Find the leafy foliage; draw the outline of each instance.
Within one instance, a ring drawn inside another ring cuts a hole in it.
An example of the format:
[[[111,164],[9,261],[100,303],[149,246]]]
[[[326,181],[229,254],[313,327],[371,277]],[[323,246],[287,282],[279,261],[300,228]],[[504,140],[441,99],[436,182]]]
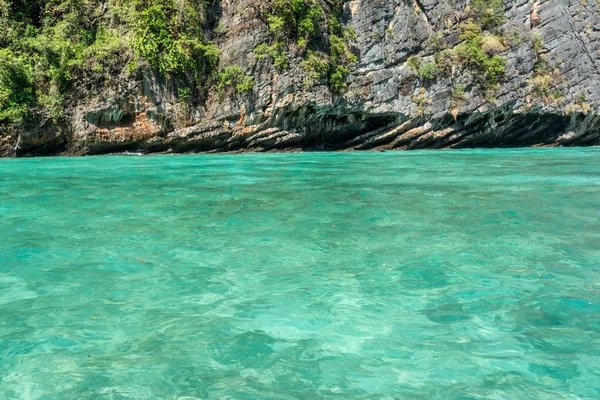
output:
[[[245,74],[241,67],[237,66],[228,66],[218,74],[218,82],[216,86],[216,90],[229,90],[238,93],[244,93],[252,91],[254,84],[254,80],[252,76]]]
[[[483,51],[487,54],[498,54],[504,52],[505,48],[500,38],[494,35],[483,35],[481,46]]]
[[[310,86],[326,77],[329,71],[330,65],[327,61],[327,57],[324,53],[312,51],[311,50],[306,58],[302,63],[302,66],[306,72],[306,76],[305,81],[306,86]]]
[[[500,55],[494,54],[486,54],[482,47],[483,39],[480,35],[471,40],[461,44],[455,48],[455,53],[459,61],[476,72],[477,77],[483,86],[489,86],[498,82],[499,78],[503,75],[505,71],[506,59]]]
[[[346,66],[342,65],[337,65],[334,70],[330,73],[329,80],[329,85],[332,90],[337,93],[342,92],[346,88],[347,84],[345,83],[345,79],[349,72],[349,70]]]
[[[270,46],[265,43],[259,44],[254,50],[254,54],[256,59],[262,59],[269,56],[273,59],[273,64],[280,70],[285,70],[289,68],[289,58],[287,52],[285,51],[283,42],[277,41],[272,45]]]
[[[453,67],[455,63],[455,59],[454,54],[452,50],[446,49],[436,53],[434,58],[435,62],[438,72],[438,76],[448,77],[452,75],[453,71]]]
[[[463,41],[469,41],[474,39],[482,34],[482,29],[480,25],[473,22],[474,21],[469,21],[460,25],[459,24],[460,40]]]
[[[274,0],[272,7],[272,12],[267,15],[267,19],[270,32],[274,35],[276,39],[281,41],[298,40],[300,45],[306,44],[309,40],[317,34],[317,29],[323,17],[323,11],[316,0]]]
[[[467,96],[465,92],[466,86],[461,84],[458,84],[452,87],[452,97],[454,101],[465,101],[467,100]]]
[[[18,57],[10,49],[0,49],[0,122],[7,121],[13,121],[17,122],[21,121],[26,113],[27,109],[35,103],[32,85],[32,69]]]
[[[351,65],[356,63],[357,59],[350,49],[349,44],[357,38],[353,30],[341,25],[342,2],[338,0],[332,1],[332,10],[328,17],[316,0],[274,0],[266,16],[266,20],[273,39],[272,44],[262,43],[254,49],[255,58],[263,59],[269,56],[278,69],[289,69],[289,54],[300,55],[304,59],[301,64],[306,73],[305,85],[310,86],[323,81],[327,77],[327,83],[333,92],[340,93],[346,88],[345,80]]]
[[[488,92],[495,87],[504,74],[507,61],[501,54],[506,51],[504,38],[497,36],[497,27],[504,22],[504,5],[502,0],[473,0],[470,5],[465,9],[468,19],[459,25],[458,30],[461,43],[453,48],[442,49],[437,46],[434,56],[435,62],[429,62],[422,64],[421,60],[414,56],[409,57],[407,63],[413,71],[417,75],[424,81],[430,81],[435,80],[439,77],[454,77],[456,70],[469,71],[475,82],[484,92]],[[464,90],[460,90],[452,97],[456,100],[464,98]],[[438,45],[441,41],[437,35],[434,40]]]
[[[504,21],[504,4],[502,0],[473,0],[471,4],[474,18],[483,29],[490,29],[501,25]]]
[[[183,13],[170,1],[163,1],[143,9],[136,26],[133,45],[137,54],[163,73],[169,76],[189,70],[202,70],[207,71],[215,68],[218,61],[219,52],[214,44],[205,42],[198,26],[192,26],[198,22],[194,12],[184,8]]]
[[[0,122],[11,124],[49,118],[60,119],[65,109],[88,92],[97,91],[134,71],[137,60],[145,61],[168,77],[192,73],[191,81],[196,85],[204,83],[216,68],[219,55],[217,48],[203,37],[205,22],[205,1],[199,0],[0,0]]]
[[[419,69],[419,74],[420,78],[426,81],[431,81],[435,80],[440,71],[439,71],[435,62],[427,62],[422,65]]]
[[[408,58],[407,62],[410,67],[413,71],[414,72],[418,74],[419,68],[420,70],[421,61],[418,56],[412,55]]]

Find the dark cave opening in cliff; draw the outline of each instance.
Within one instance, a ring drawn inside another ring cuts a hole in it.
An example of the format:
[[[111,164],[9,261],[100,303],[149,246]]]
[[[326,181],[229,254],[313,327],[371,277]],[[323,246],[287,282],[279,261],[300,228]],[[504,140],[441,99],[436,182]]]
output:
[[[318,123],[309,125],[307,129],[307,147],[312,148],[316,147],[325,150],[335,150],[344,147],[347,143],[360,136],[372,132],[384,131],[386,129],[391,128],[398,122],[398,115],[394,113],[378,114],[368,115],[348,113],[340,116],[331,116],[323,120]]]

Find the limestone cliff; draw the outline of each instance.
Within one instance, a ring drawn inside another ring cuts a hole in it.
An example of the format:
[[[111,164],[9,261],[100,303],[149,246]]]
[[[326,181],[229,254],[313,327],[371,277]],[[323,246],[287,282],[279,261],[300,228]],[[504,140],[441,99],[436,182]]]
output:
[[[77,102],[60,123],[48,122],[33,129],[20,130],[1,139],[2,155],[93,154],[127,151],[152,152],[216,152],[294,150],[341,150],[600,145],[600,2],[593,0],[503,1],[503,18],[494,28],[472,22],[473,5],[469,1],[399,0],[355,0],[343,2],[342,25],[354,32],[347,45],[356,58],[345,75],[343,89],[333,90],[325,77],[307,81],[310,75],[300,51],[288,50],[288,68],[278,68],[272,57],[257,57],[255,49],[263,43],[273,43],[273,34],[265,17],[265,2],[254,0],[226,0],[215,2],[209,12],[213,21],[210,38],[220,50],[219,68],[236,65],[253,78],[253,87],[246,92],[209,87],[207,97],[182,100],[176,80],[170,80],[148,66],[141,66],[132,76]],[[476,56],[502,63],[498,76],[479,65]],[[333,1],[319,0],[324,14],[331,13]]]

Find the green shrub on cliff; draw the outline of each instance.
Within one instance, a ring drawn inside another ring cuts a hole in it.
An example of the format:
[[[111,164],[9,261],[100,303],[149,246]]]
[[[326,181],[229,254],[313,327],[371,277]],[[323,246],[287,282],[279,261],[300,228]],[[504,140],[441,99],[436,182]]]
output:
[[[267,43],[262,43],[256,46],[254,50],[254,57],[259,60],[263,59],[269,56],[271,57],[275,66],[280,70],[287,70],[289,67],[289,58],[286,51],[285,51],[283,42],[277,40],[273,45],[269,46]]]
[[[482,30],[481,26],[477,24],[472,21],[468,21],[459,25],[459,37],[461,41],[469,41],[474,39],[482,34]]]
[[[471,40],[457,46],[454,51],[459,61],[465,66],[474,72],[479,82],[485,87],[489,87],[498,82],[499,79],[505,72],[506,59],[500,55],[494,54],[488,54],[482,49],[483,39],[480,35]]]
[[[35,105],[35,99],[32,84],[32,80],[33,74],[30,66],[8,49],[0,49],[0,122],[20,122],[25,115],[29,107]]]
[[[467,100],[467,96],[465,91],[466,87],[465,85],[461,84],[457,84],[453,86],[452,91],[452,99],[455,101],[465,101]]]
[[[252,76],[245,74],[241,67],[237,66],[228,66],[218,74],[218,82],[216,86],[216,90],[225,90],[230,91],[233,93],[246,93],[252,91],[254,85],[254,81]]]
[[[342,4],[340,0],[331,1],[331,10],[327,16],[317,0],[274,0],[271,5],[265,17],[272,39],[271,44],[263,43],[257,46],[254,50],[255,58],[260,59],[270,57],[277,68],[286,70],[289,66],[289,56],[301,56],[303,60],[301,64],[306,74],[305,85],[310,86],[327,78],[327,84],[334,93],[342,92],[346,86],[345,81],[350,66],[358,61],[348,44],[357,38],[353,30],[341,25]]]
[[[27,106],[28,110],[35,107],[42,118],[59,118],[62,114],[66,94],[72,90],[74,81],[81,79],[83,70],[86,65],[86,49],[95,42],[95,32],[90,31],[90,20],[94,15],[93,10],[89,9],[87,3],[83,4],[75,1],[50,1],[46,2],[38,1],[26,5],[4,1],[3,9],[4,19],[8,19],[9,27],[5,27],[4,31],[10,33],[6,46],[14,55],[13,59],[18,59],[23,69],[32,70],[27,86],[20,86],[12,90],[22,93],[26,92],[28,97]]]
[[[347,85],[345,82],[346,77],[350,71],[346,66],[342,65],[337,65],[334,70],[330,72],[329,79],[329,85],[331,89],[334,93],[340,93],[346,89]]]
[[[296,47],[303,51],[310,45],[312,40],[316,37],[319,31],[319,27],[323,20],[324,13],[319,3],[315,0],[276,0],[271,4],[270,12],[266,14],[266,19],[270,32],[273,36],[274,40],[272,44],[262,43],[255,48],[254,52],[256,59],[260,59],[270,56],[274,64],[278,69],[283,70],[289,67],[289,62],[288,50],[291,46]]]
[[[473,0],[471,4],[473,16],[482,28],[483,29],[490,29],[498,26],[502,24],[504,20],[504,4],[502,0]]]
[[[412,70],[417,75],[420,68],[421,62],[420,58],[414,55],[412,55],[407,59],[407,63]]]
[[[418,71],[419,76],[422,80],[427,81],[431,81],[435,80],[440,72],[435,62],[428,62],[421,65]]]
[[[306,86],[309,87],[326,77],[330,68],[330,64],[326,61],[328,56],[321,52],[310,51],[308,55],[302,63],[302,66],[306,72],[305,83]]]
[[[78,99],[100,91],[107,86],[117,84],[122,77],[135,69],[135,60],[143,60],[168,77],[179,75],[186,77],[186,82],[198,86],[205,85],[216,68],[219,55],[217,48],[203,37],[206,24],[205,0],[106,0],[97,2],[77,0],[0,0],[0,48],[3,52],[2,62],[1,105],[2,122],[19,122],[27,115],[29,120],[60,119],[65,110],[74,105]]]
[[[450,77],[453,71],[453,67],[455,63],[455,57],[453,51],[446,48],[445,50],[435,53],[434,57],[436,66],[438,71],[438,75],[444,77]]]
[[[504,20],[504,4],[502,0],[473,0],[470,5],[469,20],[459,25],[459,31],[461,43],[452,50],[453,55],[460,64],[472,73],[481,88],[487,91],[495,86],[505,72],[506,58],[499,54],[505,51],[501,38],[491,34]]]
[[[268,23],[270,32],[275,36],[277,40],[286,41],[297,40],[301,47],[307,43],[311,38],[317,34],[319,25],[323,17],[323,10],[316,0],[275,0],[272,5],[272,11],[267,16]]]
[[[168,76],[186,71],[203,71],[208,73],[214,69],[218,61],[219,52],[215,45],[205,41],[197,27],[186,27],[197,20],[193,17],[190,22],[185,20],[185,13],[182,22],[182,14],[174,3],[166,1],[146,8],[142,12],[136,26],[133,44],[136,53],[152,66]]]
[[[492,91],[505,73],[507,59],[501,54],[506,51],[504,39],[498,35],[498,26],[504,22],[504,5],[502,0],[473,0],[470,5],[466,7],[463,15],[467,19],[458,25],[458,31],[460,43],[452,48],[442,48],[438,46],[434,55],[434,62],[422,64],[420,59],[415,56],[408,57],[407,63],[416,75],[423,81],[432,81],[438,78],[456,78],[456,72],[461,70],[472,77],[474,82],[483,92],[485,96],[489,96]],[[436,43],[442,43],[440,35],[434,34]],[[449,30],[453,24],[448,24]]]

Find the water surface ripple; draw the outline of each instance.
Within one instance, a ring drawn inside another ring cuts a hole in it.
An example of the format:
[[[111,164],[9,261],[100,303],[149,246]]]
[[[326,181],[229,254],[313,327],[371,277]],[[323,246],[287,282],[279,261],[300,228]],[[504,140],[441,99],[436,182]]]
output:
[[[600,396],[600,149],[564,149],[386,153],[58,158],[0,160],[0,399],[17,399],[592,399]]]

